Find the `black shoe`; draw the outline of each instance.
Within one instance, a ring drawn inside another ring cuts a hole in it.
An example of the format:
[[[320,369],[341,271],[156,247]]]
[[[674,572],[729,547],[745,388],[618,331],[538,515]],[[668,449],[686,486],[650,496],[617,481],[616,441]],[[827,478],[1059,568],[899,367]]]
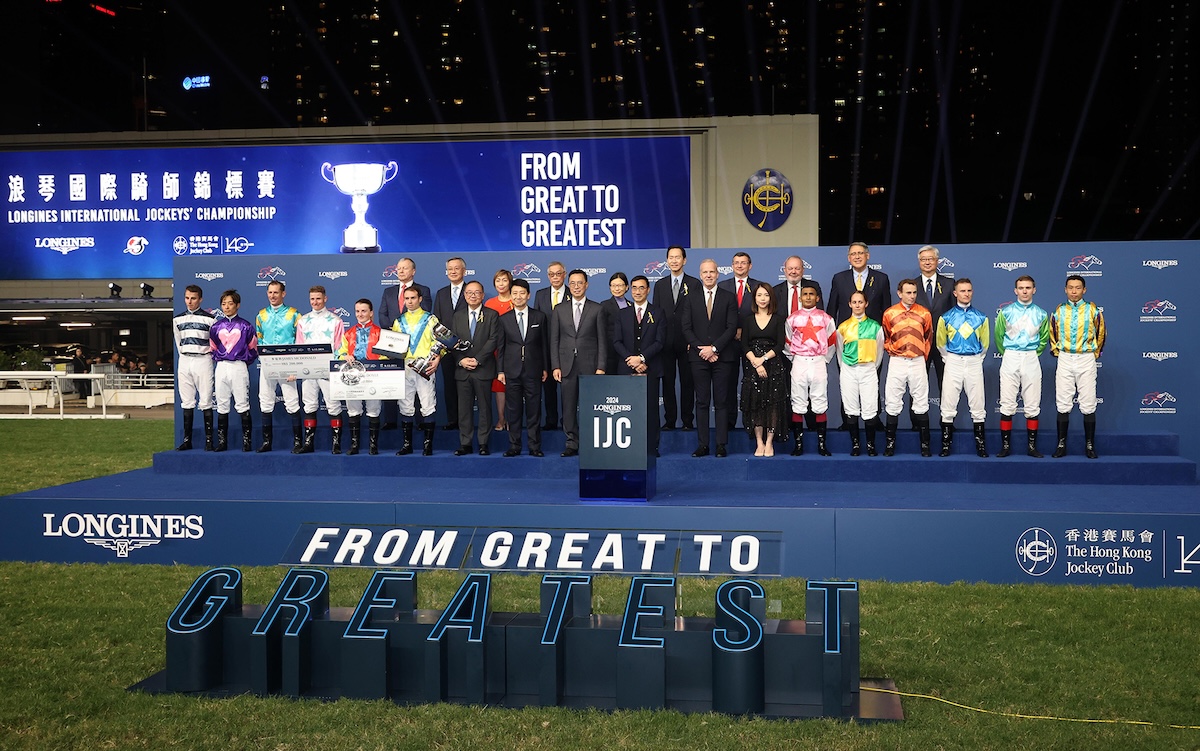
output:
[[[487,456],[491,454],[490,449],[486,447],[481,447],[477,453],[482,456]]]
[[[455,456],[462,456],[467,455],[473,453],[473,450],[471,446],[461,446],[453,452]],[[484,451],[481,449],[481,453]]]
[[[717,444],[716,449],[714,455],[718,458],[724,458],[728,456],[725,444]]]
[[[533,457],[541,458],[544,457],[544,452],[540,450],[530,450],[529,455]]]
[[[709,450],[707,446],[701,446],[691,453],[691,457],[704,457],[709,455]]]
[[[193,446],[192,441],[190,437],[184,439],[180,445],[176,447],[176,451],[185,451],[192,450]]]
[[[661,458],[660,450],[656,449],[655,448],[654,455],[657,458]]]
[[[661,427],[661,431],[673,431],[676,429],[674,424],[668,423],[664,423]]]
[[[682,429],[685,431],[695,431],[696,429],[694,425],[685,423]]]
[[[449,424],[441,426],[441,430],[446,431],[455,430],[457,429],[457,425],[452,425]]]
[[[520,455],[520,448],[510,448],[504,452],[503,456],[507,458],[515,457]]]
[[[561,454],[562,457],[573,457],[578,455],[578,450],[574,448],[566,448]]]
[[[558,430],[558,423],[553,423],[548,422],[542,426],[542,431],[551,431]]]

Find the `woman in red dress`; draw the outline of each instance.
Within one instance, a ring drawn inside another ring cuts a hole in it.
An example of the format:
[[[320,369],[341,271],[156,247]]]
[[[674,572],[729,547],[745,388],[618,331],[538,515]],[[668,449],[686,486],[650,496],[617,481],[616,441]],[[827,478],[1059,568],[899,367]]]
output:
[[[493,283],[496,294],[484,302],[484,306],[493,309],[498,315],[502,315],[512,310],[513,306],[511,300],[510,289],[513,278],[511,272],[505,269],[501,269],[494,274]],[[498,420],[494,430],[501,431],[507,431],[507,424],[505,418],[505,386],[500,380],[493,380],[491,391],[495,394]]]

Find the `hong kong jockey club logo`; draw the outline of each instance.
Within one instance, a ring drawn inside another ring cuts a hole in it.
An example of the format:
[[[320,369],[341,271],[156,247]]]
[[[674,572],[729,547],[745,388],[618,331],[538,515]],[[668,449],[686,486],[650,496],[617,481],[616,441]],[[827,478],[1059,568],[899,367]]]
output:
[[[1141,313],[1140,322],[1154,323],[1163,322],[1174,322],[1178,319],[1175,313],[1177,309],[1176,305],[1169,300],[1165,299],[1156,299],[1145,302],[1141,309]]]
[[[650,261],[645,266],[642,273],[651,281],[662,278],[670,273],[669,268],[665,261]]]
[[[1054,566],[1057,558],[1057,548],[1054,538],[1043,528],[1036,527],[1028,529],[1020,535],[1016,543],[1015,553],[1018,564],[1026,573],[1032,576],[1042,576],[1049,572]]]
[[[1141,407],[1138,413],[1145,414],[1175,414],[1177,410],[1173,405],[1178,401],[1170,392],[1162,391],[1154,391],[1146,394],[1141,400]]]
[[[131,254],[135,256],[140,255],[144,252],[149,242],[146,237],[138,236],[133,236],[127,239],[127,244],[122,252]]]
[[[745,183],[742,196],[743,211],[747,221],[760,230],[767,232],[776,230],[786,222],[791,213],[793,201],[793,192],[791,184],[780,171],[772,169],[762,169],[753,174]]]
[[[1103,272],[1100,268],[1103,264],[1102,260],[1097,256],[1092,254],[1074,256],[1068,263],[1068,270],[1081,276],[1101,276]]]
[[[286,273],[282,267],[278,266],[270,266],[260,269],[257,276],[259,280],[267,280],[274,281],[281,277],[286,276]]]
[[[174,238],[172,245],[173,252],[177,255],[187,255],[189,250],[189,245],[186,237],[181,235]]]

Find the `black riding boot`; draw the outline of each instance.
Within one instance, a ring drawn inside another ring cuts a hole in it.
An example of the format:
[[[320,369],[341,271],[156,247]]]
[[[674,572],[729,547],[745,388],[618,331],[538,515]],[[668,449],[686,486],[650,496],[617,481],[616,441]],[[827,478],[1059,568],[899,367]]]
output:
[[[860,430],[857,416],[849,416],[848,430],[851,441],[851,448],[850,455],[856,457],[861,455],[860,434]]]
[[[227,450],[229,418],[229,415],[227,414],[219,414],[217,418],[217,422],[216,445],[214,450],[217,452],[223,452]]]
[[[187,409],[183,411],[183,440],[176,448],[177,451],[186,451],[193,449],[192,440],[192,435],[194,424],[194,409]]]
[[[794,446],[791,452],[791,456],[803,456],[803,423],[794,421],[791,424],[791,431],[794,442]]]
[[[981,458],[988,458],[988,454],[985,443],[985,424],[981,422],[973,423],[974,438],[977,455]]]
[[[315,413],[305,413],[303,423],[303,441],[298,450],[294,448],[293,452],[302,454],[315,452],[315,433],[317,421]]]
[[[868,456],[874,457],[878,455],[876,448],[876,442],[877,430],[882,426],[877,416],[865,421],[866,439],[866,452]]]
[[[291,413],[293,437],[293,445],[290,453],[296,454],[303,453],[303,446],[304,442],[301,412]],[[315,418],[314,420],[314,428],[315,426]]]
[[[248,409],[247,412],[239,413],[239,417],[241,421],[242,433],[242,452],[249,452],[253,450],[252,441],[252,418],[251,413]]]
[[[433,453],[433,443],[434,433],[436,426],[435,422],[431,421],[420,424],[424,434],[423,449],[422,456],[431,456]]]
[[[898,420],[897,416],[888,415],[885,428],[885,441],[884,456],[894,456],[895,452],[897,428]]]
[[[331,426],[332,454],[339,455],[342,453],[341,438],[341,421],[340,417],[331,418]]]
[[[1067,456],[1067,434],[1069,426],[1069,413],[1058,413],[1057,420],[1057,445],[1055,450],[1052,455],[1053,458],[1061,458]]]
[[[401,423],[402,435],[402,447],[397,451],[396,456],[407,455],[413,453],[413,431],[414,427],[413,422],[410,421]]]
[[[939,457],[947,457],[951,455],[952,443],[954,428],[953,423],[947,423],[943,422],[941,426],[941,449],[939,453]]]
[[[1038,428],[1038,423],[1036,419],[1027,419],[1027,455],[1034,458],[1042,458],[1043,454],[1039,452],[1037,448]]]
[[[356,455],[359,453],[360,441],[360,423],[361,425],[360,415],[348,416],[348,421],[350,433],[350,443],[347,455]]]
[[[827,423],[822,422],[817,424],[818,444],[818,454],[822,456],[832,456],[828,449],[826,444],[827,428]]]
[[[262,439],[262,443],[257,450],[258,453],[268,452],[272,450],[273,434],[272,413],[263,414]]]
[[[1001,415],[1001,448],[996,456],[1000,458],[1009,457],[1011,450],[1011,424],[1013,416]],[[1004,429],[1003,425],[1009,425],[1009,429]]]
[[[928,413],[919,416],[920,422],[919,428],[920,434],[920,453],[922,457],[932,457],[931,442],[931,431]]]
[[[1095,449],[1095,432],[1096,428],[1095,415],[1094,414],[1084,415],[1085,454],[1090,459],[1097,459],[1098,455]]]
[[[368,451],[369,455],[378,455],[379,451],[378,443],[380,428],[380,424],[381,420],[379,416],[372,417],[368,417],[368,440],[369,438]]]
[[[205,437],[205,451],[214,451],[213,434],[213,409],[202,410],[202,415]]]

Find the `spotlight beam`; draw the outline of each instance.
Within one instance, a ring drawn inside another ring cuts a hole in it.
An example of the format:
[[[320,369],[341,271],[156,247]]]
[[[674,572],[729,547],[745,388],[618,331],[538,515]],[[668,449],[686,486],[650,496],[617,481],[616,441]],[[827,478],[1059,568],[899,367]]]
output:
[[[1031,142],[1041,94],[1044,84],[1055,33],[1061,7],[1061,0],[1055,0],[1051,8],[1049,20],[1047,24],[1038,71],[1031,100],[1031,104],[1010,197],[1009,207],[1001,242],[1008,242],[1017,199],[1021,192],[1020,186]]]
[[[896,134],[893,152],[892,177],[889,189],[887,216],[884,240],[884,244],[890,244],[901,165],[901,156],[903,152],[905,125],[908,104],[912,65],[915,52],[917,34],[916,29],[920,5],[920,0],[914,0],[910,10],[905,54],[904,71],[901,82]]]
[[[1049,241],[1061,201],[1073,163],[1088,117],[1093,100],[1108,52],[1120,15],[1122,0],[1115,0],[1110,14],[1110,18],[1081,112],[1076,121],[1076,127],[1072,142],[1068,152],[1066,162],[1049,216],[1042,241]]]

